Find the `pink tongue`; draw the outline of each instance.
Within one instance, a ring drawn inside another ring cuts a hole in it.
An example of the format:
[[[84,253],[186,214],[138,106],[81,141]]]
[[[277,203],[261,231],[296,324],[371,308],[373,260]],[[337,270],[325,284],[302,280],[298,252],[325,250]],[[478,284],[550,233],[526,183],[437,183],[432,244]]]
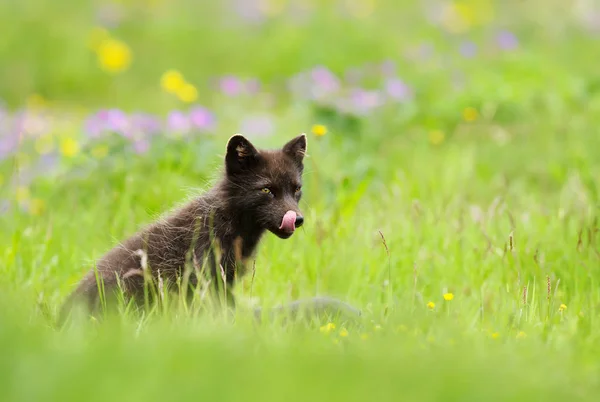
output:
[[[279,229],[288,232],[293,232],[295,229],[296,213],[293,211],[287,211],[283,218],[280,226]]]

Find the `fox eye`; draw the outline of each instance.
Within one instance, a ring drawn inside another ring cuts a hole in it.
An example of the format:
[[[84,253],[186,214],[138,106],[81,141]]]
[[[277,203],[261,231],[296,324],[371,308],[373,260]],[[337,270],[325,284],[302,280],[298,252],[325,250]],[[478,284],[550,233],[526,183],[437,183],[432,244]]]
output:
[[[297,188],[296,186],[295,192],[296,194],[300,192],[302,188],[299,186]]]
[[[268,194],[272,194],[272,192],[269,188],[265,187],[261,189],[262,192]]]

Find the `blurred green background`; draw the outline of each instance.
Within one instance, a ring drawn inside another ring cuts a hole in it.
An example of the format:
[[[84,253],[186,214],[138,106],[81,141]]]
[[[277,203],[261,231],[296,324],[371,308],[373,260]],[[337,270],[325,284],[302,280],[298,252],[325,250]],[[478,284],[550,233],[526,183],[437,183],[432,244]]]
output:
[[[369,400],[468,401],[597,400],[599,377],[600,239],[598,221],[600,174],[600,4],[591,0],[465,0],[461,1],[337,0],[226,0],[219,2],[181,0],[81,1],[3,0],[0,7],[0,401],[157,400]],[[219,172],[227,138],[239,131],[260,147],[276,147],[301,132],[309,134],[303,204],[306,225],[286,242],[267,235],[257,254],[255,274],[243,279],[237,289],[241,310],[234,321],[182,311],[138,317],[128,316],[57,330],[52,323],[59,306],[95,260],[121,240],[210,185]],[[319,294],[339,297],[364,310],[362,321],[270,322],[252,324],[245,306],[269,306]]]

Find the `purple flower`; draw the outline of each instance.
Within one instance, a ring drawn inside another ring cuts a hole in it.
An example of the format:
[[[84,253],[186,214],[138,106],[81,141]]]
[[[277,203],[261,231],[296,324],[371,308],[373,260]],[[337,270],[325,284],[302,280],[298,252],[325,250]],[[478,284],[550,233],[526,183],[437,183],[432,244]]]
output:
[[[241,123],[240,128],[240,132],[246,135],[253,136],[267,136],[271,135],[274,131],[275,127],[273,120],[270,115],[264,114],[257,114],[259,115],[250,116],[244,119]]]
[[[14,134],[8,134],[0,138],[0,161],[6,158],[17,150],[19,141],[19,136]]]
[[[506,30],[504,30],[499,32],[496,36],[496,41],[499,46],[502,50],[512,50],[518,47],[518,40],[514,34]]]
[[[189,119],[193,128],[199,131],[207,131],[212,129],[215,123],[215,117],[212,112],[205,108],[201,106],[197,106],[192,109],[189,114]]]
[[[91,135],[95,135],[104,130],[126,135],[129,124],[127,116],[123,111],[116,109],[112,109],[108,110],[102,110],[97,113],[95,117],[97,121],[88,122],[89,126],[85,127],[91,131]]]
[[[331,72],[330,70],[323,66],[316,66],[311,72],[311,76],[313,81],[316,85],[320,92],[327,94],[337,91],[340,87],[340,82],[336,75]]]
[[[351,99],[352,110],[357,114],[362,115],[366,114],[379,107],[384,103],[382,94],[378,91],[372,90],[366,90],[357,88],[352,91],[350,101]]]
[[[242,92],[243,88],[242,82],[238,78],[234,76],[229,75],[229,76],[222,77],[219,84],[221,92],[229,96],[234,96],[238,95]]]
[[[412,91],[401,79],[397,78],[388,78],[385,83],[385,90],[389,97],[395,100],[400,101],[406,101],[410,99],[412,95]]]
[[[167,126],[170,133],[176,133],[180,134],[189,132],[191,125],[190,120],[185,114],[180,111],[172,111],[167,118]]]
[[[459,50],[462,56],[466,58],[472,58],[476,55],[477,51],[477,47],[475,43],[469,41],[465,41],[461,43]]]
[[[103,121],[102,121],[96,116],[94,115],[87,118],[84,123],[84,132],[91,138],[97,138],[101,136],[105,129],[105,125]]]
[[[160,120],[154,116],[149,114],[143,113],[138,113],[131,115],[130,120],[131,129],[135,131],[136,134],[154,135],[159,133],[162,127]]]
[[[139,154],[143,154],[147,152],[150,148],[150,144],[148,140],[144,139],[139,139],[133,142],[133,148],[135,153]]]

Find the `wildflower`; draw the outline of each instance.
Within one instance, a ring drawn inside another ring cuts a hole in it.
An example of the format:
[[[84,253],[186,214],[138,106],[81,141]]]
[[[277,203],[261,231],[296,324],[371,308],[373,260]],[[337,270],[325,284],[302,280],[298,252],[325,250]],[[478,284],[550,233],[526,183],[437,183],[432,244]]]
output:
[[[226,76],[221,79],[219,84],[221,90],[225,95],[232,96],[239,95],[242,91],[242,83],[237,77],[233,76]]]
[[[519,332],[516,336],[517,339],[522,339],[527,337],[526,333],[523,331],[519,331]]]
[[[138,140],[133,143],[133,148],[136,154],[143,154],[147,152],[150,148],[150,144],[147,140],[143,139],[139,140]]]
[[[36,216],[40,215],[45,211],[46,205],[45,201],[40,199],[32,199],[29,206],[29,211],[32,215]]]
[[[60,150],[63,155],[67,157],[72,157],[79,153],[79,145],[77,141],[71,138],[67,138],[62,141],[60,146]]]
[[[19,186],[16,190],[16,200],[19,202],[23,202],[29,200],[30,196],[30,192],[28,187],[23,186]]]
[[[189,117],[182,112],[177,110],[176,110],[169,113],[167,117],[167,127],[169,132],[174,133],[181,134],[186,133],[191,129],[191,123]]]
[[[435,303],[431,301],[429,302],[428,302],[426,306],[430,309],[431,309],[431,310],[435,308]]]
[[[495,332],[491,334],[492,339],[496,339],[499,338],[500,334],[497,332]]]
[[[508,31],[500,31],[496,37],[496,41],[502,50],[512,50],[518,47],[518,40],[514,34]]]
[[[323,66],[317,66],[310,71],[310,76],[313,82],[313,95],[317,98],[333,93],[338,91],[341,86],[339,78],[331,71],[327,67]]]
[[[385,84],[385,90],[390,98],[400,101],[404,101],[409,100],[412,94],[410,88],[401,79],[397,78],[389,78]]]
[[[189,119],[196,130],[208,130],[214,127],[215,121],[215,117],[212,112],[200,106],[198,106],[189,111]]]
[[[429,134],[429,142],[434,145],[438,145],[442,143],[445,139],[445,135],[443,131],[439,130],[431,130]]]
[[[183,76],[179,71],[175,70],[168,70],[162,75],[160,80],[161,86],[164,90],[171,93],[175,93],[177,91],[185,85],[185,80]]]
[[[102,41],[97,49],[97,55],[101,68],[110,73],[116,73],[121,72],[127,69],[131,63],[132,55],[129,47],[123,42],[116,39],[110,38]]]
[[[317,136],[322,136],[326,134],[327,134],[328,131],[326,126],[318,124],[317,125],[313,125],[312,129],[312,133]]]
[[[339,333],[340,336],[343,337],[347,337],[349,335],[348,331],[344,328],[342,328]]]
[[[561,304],[559,307],[559,311],[562,312],[566,310],[567,308],[567,307],[565,304]]]
[[[335,324],[331,323],[327,323],[327,324],[320,327],[320,331],[323,333],[328,333],[335,329]]]
[[[176,94],[180,100],[186,103],[191,103],[196,101],[198,97],[198,92],[195,86],[186,82],[185,84],[176,90]]]
[[[454,296],[452,293],[447,293],[443,295],[444,299],[444,300],[449,301],[453,300]]]
[[[476,109],[472,107],[468,107],[464,109],[463,114],[463,119],[468,122],[470,122],[475,121],[478,117],[478,113]]]
[[[103,145],[93,148],[91,151],[92,156],[98,159],[101,159],[105,157],[108,153],[108,147]]]

